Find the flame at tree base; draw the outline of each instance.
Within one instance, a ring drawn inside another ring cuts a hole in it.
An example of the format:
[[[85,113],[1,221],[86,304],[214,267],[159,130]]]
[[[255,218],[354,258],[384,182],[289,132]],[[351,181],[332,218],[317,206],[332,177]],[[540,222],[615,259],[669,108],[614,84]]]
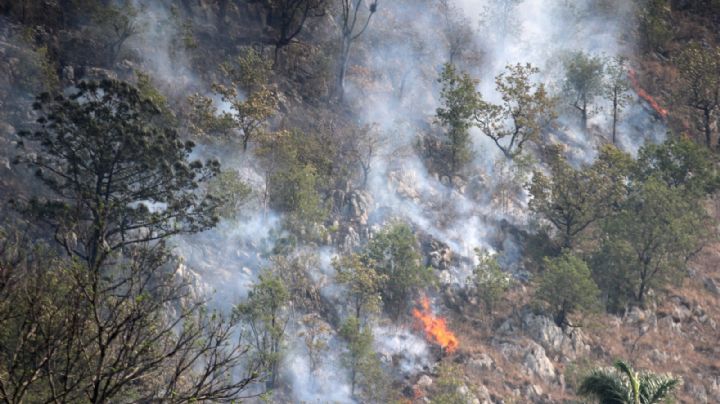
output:
[[[423,310],[413,309],[412,313],[413,317],[419,320],[423,327],[427,338],[441,346],[447,353],[451,353],[455,351],[458,346],[458,341],[453,332],[448,329],[446,322],[444,318],[435,316],[430,308],[430,303],[428,297],[422,297],[420,304]]]

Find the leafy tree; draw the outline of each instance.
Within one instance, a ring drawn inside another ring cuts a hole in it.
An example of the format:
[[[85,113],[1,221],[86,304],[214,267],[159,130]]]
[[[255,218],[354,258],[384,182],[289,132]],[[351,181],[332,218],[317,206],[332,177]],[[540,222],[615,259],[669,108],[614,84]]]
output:
[[[689,258],[701,248],[710,235],[709,225],[712,221],[698,204],[697,200],[680,188],[670,187],[656,175],[635,186],[620,212],[608,219],[604,225],[604,250],[612,257],[621,257],[617,263],[623,272],[630,273],[633,280],[634,300],[642,305],[648,289],[655,286],[661,286],[673,277],[679,275]]]
[[[252,188],[243,181],[237,171],[231,170],[222,171],[208,183],[208,191],[219,199],[219,203],[216,212],[220,217],[231,219],[237,217],[242,207],[248,200],[252,192]]]
[[[623,109],[630,99],[630,84],[627,75],[627,60],[623,57],[615,57],[605,62],[605,76],[603,84],[602,92],[606,99],[610,100],[612,107],[612,144],[616,144],[617,138],[617,125]]]
[[[599,292],[597,286],[592,279],[590,270],[584,261],[566,250],[561,256],[554,258],[544,258],[544,270],[539,279],[536,294],[536,298],[548,304],[554,316],[555,323],[563,328],[570,324],[567,316],[578,310],[585,311],[594,309],[597,305]]]
[[[448,63],[444,66],[438,81],[442,86],[440,95],[442,106],[436,110],[436,122],[447,129],[447,149],[449,153],[449,166],[448,173],[452,176],[456,175],[472,158],[472,146],[468,130],[472,127],[473,119],[476,115],[481,103],[481,97],[475,89],[478,83],[466,73],[458,73],[452,64]]]
[[[360,321],[365,321],[370,314],[379,312],[382,308],[382,297],[380,293],[383,283],[387,281],[387,275],[380,275],[372,266],[367,264],[367,260],[362,256],[356,253],[337,258],[333,261],[333,265],[337,273],[336,279],[338,283],[346,285],[348,289],[349,308],[354,318]]]
[[[681,379],[668,375],[660,375],[649,372],[636,373],[629,365],[622,361],[617,361],[612,369],[596,369],[584,378],[578,390],[579,395],[596,398],[601,404],[654,404],[666,402],[666,399],[670,398],[672,393],[681,383]]]
[[[369,25],[371,19],[378,7],[378,0],[372,0],[368,2],[367,8],[364,12],[366,2],[363,0],[341,0],[340,27],[341,25],[341,48],[338,78],[336,89],[339,99],[342,100],[344,96],[344,92],[345,78],[349,61],[352,44],[365,32]]]
[[[236,309],[238,315],[246,321],[249,326],[251,333],[250,337],[261,362],[269,373],[266,385],[270,390],[274,387],[277,379],[279,366],[281,358],[286,329],[289,320],[288,305],[290,296],[286,286],[282,281],[280,277],[267,271],[260,275],[258,280],[249,294],[246,302],[238,305]]]
[[[229,103],[232,113],[226,112],[220,115],[221,122],[226,122],[231,118],[235,128],[239,128],[242,134],[243,150],[247,150],[249,142],[266,129],[267,122],[276,112],[279,100],[275,90],[269,84],[270,72],[272,68],[271,62],[265,60],[258,52],[251,48],[246,48],[233,64],[227,63],[221,65],[221,70],[229,84],[227,85],[217,83],[213,85],[213,90],[220,95],[223,101]],[[202,106],[202,98],[199,105]]]
[[[719,180],[712,153],[691,140],[686,138],[670,139],[661,144],[649,144],[642,147],[638,154],[637,170],[635,176],[638,181],[644,181],[651,177],[655,176],[672,188],[681,188],[686,192],[696,197],[700,197],[713,192],[717,189]]]
[[[20,136],[36,145],[37,154],[29,150],[18,160],[35,169],[38,178],[52,193],[55,198],[44,200],[34,199],[22,209],[53,227],[56,239],[70,255],[88,263],[90,270],[97,273],[108,257],[130,245],[162,239],[176,234],[201,231],[214,225],[217,220],[213,213],[216,203],[213,197],[200,193],[200,184],[219,172],[219,163],[211,160],[205,165],[198,161],[187,161],[194,146],[191,142],[182,142],[173,128],[154,126],[160,112],[133,87],[123,82],[106,80],[99,83],[85,82],[78,84],[77,91],[68,97],[42,94],[34,105],[39,114],[37,130],[19,132]]]
[[[478,264],[473,271],[472,285],[483,304],[488,315],[492,316],[495,307],[497,303],[503,296],[510,286],[510,279],[501,269],[496,257],[491,255],[484,251],[476,250],[476,254],[479,260]]]
[[[554,102],[547,93],[543,84],[535,84],[531,82],[531,76],[540,70],[528,64],[507,65],[506,71],[495,78],[496,88],[502,98],[501,104],[482,103],[477,115],[477,124],[483,133],[493,140],[507,158],[514,158],[520,154],[525,143],[529,141],[535,141],[539,138],[541,131],[553,121],[554,117],[553,112]]]
[[[0,381],[0,398],[5,402],[113,402],[129,397],[146,402],[186,403],[200,400],[223,401],[239,398],[248,387],[257,381],[257,363],[248,362],[247,347],[236,340],[237,320],[204,310],[204,302],[192,296],[190,286],[175,269],[168,269],[167,251],[162,243],[151,246],[135,244],[127,248],[127,254],[104,268],[102,277],[95,277],[82,261],[61,259],[42,247],[31,248],[29,240],[3,238],[0,242],[6,247],[1,263],[5,287],[0,293],[0,371],[4,376]],[[168,313],[168,307],[176,308]]]
[[[341,326],[339,334],[349,345],[343,356],[343,361],[350,371],[351,395],[357,397],[356,392],[358,387],[363,391],[359,398],[367,402],[382,402],[386,400],[386,384],[379,358],[373,348],[373,336],[370,328],[361,326],[360,320],[351,316]]]
[[[564,85],[564,89],[569,98],[571,106],[577,110],[581,116],[581,125],[584,130],[587,130],[587,123],[591,106],[597,96],[601,95],[603,88],[603,73],[604,68],[602,58],[590,56],[581,51],[570,54],[564,62],[564,65],[566,73]]]
[[[558,244],[563,248],[574,248],[578,235],[591,225],[613,213],[619,206],[626,194],[625,181],[629,175],[632,162],[629,156],[610,146],[605,146],[594,164],[577,169],[572,167],[558,151],[552,156],[549,165],[551,177],[548,177],[538,170],[534,173],[529,189],[532,198],[529,203],[529,208],[547,220],[558,230],[560,239]]]
[[[403,223],[395,223],[389,225],[375,235],[368,244],[366,253],[377,273],[386,278],[380,291],[386,311],[395,319],[405,312],[415,297],[417,290],[432,281],[432,274],[431,269],[422,265],[420,252],[417,240],[410,227]]]
[[[680,96],[686,105],[696,110],[700,115],[701,128],[705,136],[706,146],[711,147],[713,134],[712,123],[720,105],[720,47],[704,48],[696,43],[694,43],[684,49],[679,58],[678,65],[682,82]]]
[[[473,401],[473,396],[467,388],[459,376],[462,372],[458,367],[447,363],[441,363],[438,367],[438,376],[436,384],[436,391],[431,396],[430,402],[433,404],[444,404],[467,403]]]
[[[215,224],[214,201],[204,197],[199,185],[220,170],[216,161],[206,166],[188,160],[193,144],[181,142],[172,127],[157,127],[160,112],[132,86],[118,81],[79,84],[69,97],[41,95],[34,106],[41,114],[35,131],[20,133],[31,149],[18,158],[34,169],[51,196],[16,204],[31,218],[51,227],[70,259],[51,264],[40,256],[24,262],[36,276],[36,285],[22,283],[24,268],[2,265],[3,272],[21,276],[8,301],[20,302],[24,295],[39,305],[0,305],[12,312],[0,314],[1,328],[11,331],[2,346],[20,348],[32,358],[8,365],[14,381],[18,381],[13,394],[31,389],[41,402],[75,401],[108,402],[130,394],[143,401],[186,402],[194,400],[226,400],[237,398],[257,377],[255,364],[246,361],[246,347],[233,339],[237,331],[237,320],[206,312],[203,301],[191,296],[189,285],[173,263],[163,240],[173,235],[203,230]],[[248,375],[228,372],[241,364],[247,365]],[[12,317],[21,323],[5,323]],[[28,343],[37,348],[27,350]]]
[[[639,10],[640,30],[648,51],[663,51],[667,44],[673,37],[673,24],[672,20],[670,0],[650,0]]]

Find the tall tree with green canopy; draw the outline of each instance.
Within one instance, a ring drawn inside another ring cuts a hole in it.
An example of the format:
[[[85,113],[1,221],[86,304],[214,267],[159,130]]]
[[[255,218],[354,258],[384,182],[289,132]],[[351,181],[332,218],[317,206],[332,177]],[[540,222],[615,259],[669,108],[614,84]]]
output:
[[[548,94],[543,84],[532,82],[532,76],[539,73],[539,69],[529,64],[507,65],[506,70],[495,78],[496,88],[503,101],[499,104],[482,102],[476,117],[476,123],[482,132],[494,141],[506,158],[511,159],[519,155],[527,142],[537,141],[543,129],[550,125],[554,119],[554,101]]]
[[[584,261],[567,250],[561,256],[554,258],[544,258],[544,269],[540,277],[536,294],[536,298],[547,303],[554,316],[555,323],[559,326],[564,328],[569,325],[568,316],[578,310],[590,311],[597,307],[598,303],[599,290],[592,279],[590,270]]]
[[[449,163],[448,172],[450,176],[456,175],[472,159],[472,145],[469,134],[469,130],[473,125],[473,120],[481,103],[480,94],[476,91],[477,81],[472,79],[467,73],[458,73],[454,65],[447,62],[444,66],[438,81],[442,86],[440,94],[442,107],[437,108],[435,120],[447,130],[447,146]]]
[[[41,94],[34,106],[40,116],[35,130],[21,132],[23,155],[18,159],[35,169],[40,182],[45,186],[45,198],[15,203],[24,214],[53,230],[54,236],[70,259],[47,261],[37,256],[27,261],[39,285],[52,285],[52,294],[21,282],[13,291],[17,303],[23,294],[39,305],[1,305],[25,326],[0,335],[2,347],[13,347],[18,337],[36,347],[32,350],[20,347],[25,353],[45,359],[11,364],[8,373],[25,388],[32,383],[34,396],[40,402],[111,402],[129,394],[141,401],[186,402],[194,400],[226,400],[237,398],[257,378],[255,365],[247,360],[245,346],[235,341],[237,321],[206,310],[203,301],[191,295],[190,288],[164,241],[174,235],[201,231],[215,225],[215,200],[204,192],[202,183],[220,171],[218,162],[203,163],[188,160],[194,144],[182,141],[153,104],[128,83],[109,80],[79,83],[67,96]],[[2,264],[3,270],[18,275],[27,268]],[[247,363],[248,375],[229,372],[241,363]],[[2,329],[13,326],[3,321]],[[168,307],[177,308],[168,314]]]
[[[28,151],[18,159],[35,170],[38,178],[52,193],[52,197],[45,199],[33,199],[22,208],[53,227],[56,239],[70,255],[87,262],[92,271],[97,272],[110,255],[130,245],[163,239],[176,234],[197,232],[212,227],[217,221],[214,211],[217,204],[215,198],[202,192],[201,184],[219,172],[219,162],[188,161],[194,146],[193,142],[182,142],[174,128],[155,126],[161,118],[159,110],[132,86],[123,82],[107,80],[100,82],[81,82],[71,96],[52,96],[46,93],[39,96],[34,106],[39,115],[37,129],[18,133],[37,153]]]
[[[250,338],[261,363],[263,363],[269,374],[265,385],[271,389],[275,386],[281,359],[286,329],[289,320],[288,305],[290,297],[287,287],[280,277],[268,271],[260,275],[258,281],[253,287],[249,294],[247,301],[237,306],[236,310],[239,316],[245,320],[249,326],[251,334]]]
[[[706,147],[712,147],[713,134],[712,124],[720,105],[720,47],[705,48],[697,43],[694,43],[684,49],[679,58],[678,65],[682,82],[679,95],[685,104],[698,112],[699,116],[700,127],[705,136]]]
[[[337,273],[336,278],[337,282],[344,285],[348,288],[347,295],[349,299],[349,309],[353,316],[361,322],[366,321],[369,315],[379,312],[382,308],[382,297],[380,293],[383,283],[387,281],[388,277],[377,272],[372,266],[367,263],[368,260],[360,254],[354,253],[337,258],[333,262],[333,266]]]
[[[656,404],[666,402],[676,388],[680,386],[681,379],[668,375],[660,375],[650,372],[637,373],[626,363],[622,361],[616,361],[613,369],[596,369],[583,379],[577,392],[582,396],[595,398],[600,404]]]
[[[549,166],[551,175],[547,176],[538,170],[534,173],[529,188],[532,198],[529,203],[530,210],[547,220],[558,230],[559,239],[558,245],[563,248],[573,248],[577,238],[589,226],[613,213],[625,197],[626,191],[625,183],[630,173],[632,162],[630,156],[609,145],[602,148],[599,156],[593,164],[577,168],[572,167],[557,149],[550,158]]]
[[[657,176],[652,176],[643,182],[636,185],[619,212],[608,219],[604,225],[604,250],[610,255],[617,258],[616,263],[622,271],[630,274],[633,284],[633,299],[642,306],[649,288],[663,285],[668,281],[680,275],[688,260],[692,255],[699,251],[712,234],[710,226],[712,221],[698,203],[697,199],[683,189],[670,187]]]
[[[376,271],[386,278],[380,291],[386,311],[395,319],[399,318],[401,314],[405,312],[415,297],[418,289],[432,282],[432,274],[429,268],[423,265],[421,261],[420,249],[417,240],[410,227],[406,223],[391,223],[374,236],[368,244],[366,253]]]
[[[595,98],[601,95],[603,88],[603,81],[604,65],[601,58],[588,55],[581,51],[569,54],[564,61],[564,65],[566,73],[564,85],[564,89],[569,99],[570,105],[580,113],[581,117],[581,125],[583,130],[587,130],[587,122]]]

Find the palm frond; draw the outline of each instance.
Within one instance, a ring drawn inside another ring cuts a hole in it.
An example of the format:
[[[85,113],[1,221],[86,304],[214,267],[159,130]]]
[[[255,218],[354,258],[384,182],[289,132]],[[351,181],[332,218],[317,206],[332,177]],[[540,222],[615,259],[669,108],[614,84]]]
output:
[[[616,369],[625,374],[629,381],[631,387],[632,399],[631,403],[636,404],[641,404],[640,395],[640,387],[638,377],[632,368],[628,364],[621,360],[617,360],[614,365]]]
[[[660,375],[648,373],[640,375],[640,394],[642,404],[656,404],[661,402],[671,394],[673,390],[677,388],[681,383],[681,379],[666,375]]]
[[[599,404],[627,404],[630,396],[630,391],[617,372],[600,369],[594,371],[584,379],[578,390],[579,394],[585,396],[592,396],[599,400]]]

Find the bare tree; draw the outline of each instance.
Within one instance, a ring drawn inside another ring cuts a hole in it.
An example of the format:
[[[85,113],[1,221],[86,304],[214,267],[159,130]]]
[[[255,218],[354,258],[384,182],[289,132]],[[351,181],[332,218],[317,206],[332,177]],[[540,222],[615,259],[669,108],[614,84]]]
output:
[[[275,47],[274,60],[277,66],[279,51],[284,47],[290,44],[296,36],[301,33],[307,19],[313,17],[321,17],[325,15],[325,0],[265,0],[264,4],[269,12],[267,19],[267,24],[275,30]]]
[[[367,6],[367,11],[363,12],[367,0],[341,0],[341,5],[342,9],[340,14],[342,28],[341,55],[337,86],[338,98],[342,100],[344,96],[344,88],[345,78],[349,60],[352,43],[364,33],[369,25],[371,18],[377,10],[379,0],[371,0]]]

